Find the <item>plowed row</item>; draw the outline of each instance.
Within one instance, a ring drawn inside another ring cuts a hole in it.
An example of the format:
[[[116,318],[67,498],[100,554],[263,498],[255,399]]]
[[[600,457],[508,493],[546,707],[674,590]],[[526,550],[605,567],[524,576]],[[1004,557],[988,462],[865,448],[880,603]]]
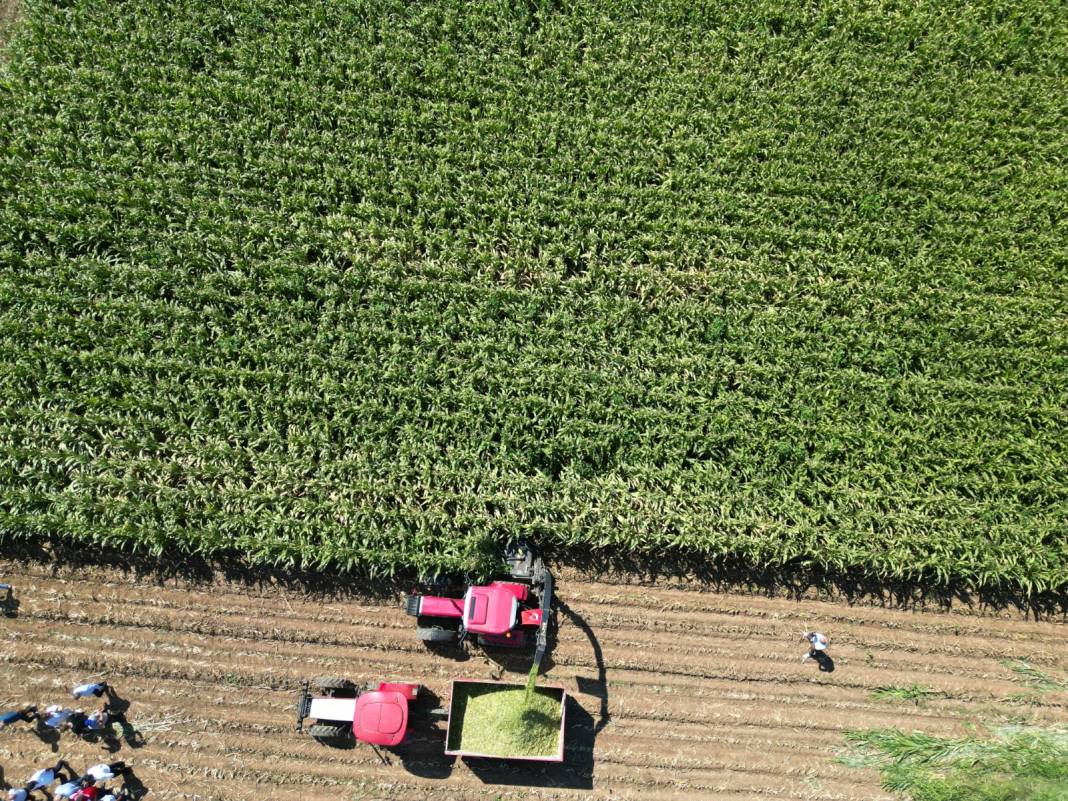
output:
[[[1001,662],[1019,656],[1049,670],[1068,669],[1068,625],[961,608],[946,612],[914,612],[830,602],[708,592],[683,586],[643,586],[625,576],[601,581],[566,572],[559,579],[558,631],[545,681],[564,686],[576,701],[569,710],[567,762],[561,767],[525,767],[447,760],[442,754],[443,729],[421,729],[403,754],[378,756],[371,748],[331,749],[294,733],[294,702],[300,680],[322,674],[343,674],[359,682],[413,677],[446,700],[451,677],[522,679],[523,659],[502,665],[480,652],[435,654],[421,647],[396,597],[329,599],[270,585],[135,578],[117,569],[62,567],[0,561],[0,573],[17,586],[18,615],[1,623],[0,698],[5,704],[59,700],[72,681],[104,673],[130,705],[130,720],[146,729],[141,748],[123,744],[115,757],[127,760],[155,799],[480,799],[517,798],[712,799],[884,799],[874,774],[834,763],[845,729],[892,726],[936,733],[963,733],[973,721],[1068,719],[1068,697],[1029,692]],[[24,726],[0,733],[0,758],[10,782],[54,758],[51,748]],[[831,635],[836,670],[829,674],[801,661],[800,631],[813,626]],[[922,705],[878,702],[869,697],[876,687],[922,683],[942,693]],[[56,749],[77,767],[107,757],[100,744],[83,743],[66,733]]]

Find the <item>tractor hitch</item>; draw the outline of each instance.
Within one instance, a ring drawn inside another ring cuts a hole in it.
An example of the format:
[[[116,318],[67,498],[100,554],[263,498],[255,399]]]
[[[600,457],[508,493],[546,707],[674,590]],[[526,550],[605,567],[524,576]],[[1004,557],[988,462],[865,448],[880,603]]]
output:
[[[298,733],[303,732],[303,723],[310,711],[312,697],[309,691],[309,681],[304,681],[301,685],[300,695],[298,699],[297,708],[297,724],[296,729]]]

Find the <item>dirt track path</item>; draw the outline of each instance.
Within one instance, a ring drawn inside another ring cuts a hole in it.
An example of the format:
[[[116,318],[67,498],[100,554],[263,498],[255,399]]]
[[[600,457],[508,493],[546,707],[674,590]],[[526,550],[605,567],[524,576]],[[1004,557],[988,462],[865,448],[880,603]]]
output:
[[[384,764],[369,747],[333,750],[293,733],[295,695],[300,679],[339,673],[362,683],[380,679],[417,679],[444,698],[452,677],[523,677],[522,661],[504,668],[477,651],[464,661],[425,651],[396,598],[324,600],[278,587],[140,580],[116,570],[58,568],[0,560],[0,576],[17,586],[18,617],[0,621],[0,702],[59,702],[72,682],[103,672],[130,704],[130,721],[147,729],[142,747],[123,745],[115,755],[133,765],[137,776],[157,799],[463,799],[785,799],[885,799],[874,774],[834,763],[844,729],[892,726],[934,733],[964,733],[970,721],[1068,721],[1068,695],[1030,693],[1001,662],[1018,656],[1050,671],[1068,670],[1068,625],[972,611],[916,612],[628,583],[597,581],[566,573],[559,578],[559,628],[546,679],[573,694],[566,765],[550,769],[447,761],[442,755],[442,731],[421,731],[407,751]],[[21,725],[0,734],[0,761],[12,783],[55,757],[50,747]],[[831,635],[836,670],[829,674],[801,661],[800,630],[815,626]],[[877,702],[868,696],[878,686],[924,684],[943,694],[922,704]],[[80,742],[68,732],[55,748],[78,768],[108,758],[101,745]]]

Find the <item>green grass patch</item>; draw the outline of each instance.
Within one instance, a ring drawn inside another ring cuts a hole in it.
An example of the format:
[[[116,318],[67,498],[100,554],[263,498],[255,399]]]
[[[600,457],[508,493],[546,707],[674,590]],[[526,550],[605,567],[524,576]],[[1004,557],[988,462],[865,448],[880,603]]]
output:
[[[502,757],[515,756],[555,756],[559,752],[562,709],[561,691],[539,688],[530,693],[525,687],[459,683],[454,685],[455,695],[451,704],[451,716],[448,749]]]
[[[1068,730],[1061,728],[1042,728],[1007,726],[994,729],[990,737],[942,738],[893,730],[871,730],[850,732],[846,737],[851,749],[840,761],[855,767],[875,767],[882,773],[884,789],[903,793],[914,801],[1062,801],[1068,797]]]
[[[754,566],[810,565],[878,578],[1035,592],[1067,587],[1068,333],[1064,315],[1065,63],[1068,17],[1058,0],[941,2],[593,1],[489,3],[381,0],[26,0],[0,78],[0,538],[46,536],[146,551],[235,552],[259,564],[433,572],[485,568],[503,540],[520,535],[545,548],[740,559]]]
[[[1008,667],[1029,686],[1041,692],[1054,692],[1068,690],[1068,679],[1059,679],[1047,672],[1035,667],[1025,660],[1012,660],[1004,663]]]
[[[939,694],[935,690],[916,684],[904,686],[891,686],[881,687],[871,692],[869,697],[874,700],[885,701],[908,701],[919,704],[931,696]]]

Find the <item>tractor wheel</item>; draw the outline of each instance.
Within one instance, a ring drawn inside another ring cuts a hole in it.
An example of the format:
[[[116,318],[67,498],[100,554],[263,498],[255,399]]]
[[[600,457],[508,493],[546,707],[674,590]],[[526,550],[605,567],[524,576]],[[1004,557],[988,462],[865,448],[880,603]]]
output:
[[[350,680],[338,677],[330,676],[322,676],[316,678],[313,683],[317,690],[325,695],[331,696],[336,694],[340,691],[350,691],[355,689],[355,684]]]
[[[346,740],[352,738],[352,729],[351,724],[325,724],[319,723],[308,728],[308,734],[313,738],[319,741],[331,741]]]
[[[428,642],[451,642],[456,641],[458,634],[456,630],[437,627],[423,627],[421,626],[416,629],[417,636],[421,641]]]
[[[534,564],[531,573],[531,580],[533,585],[538,586],[543,586],[544,584],[546,572],[546,568],[543,561],[539,557]]]

